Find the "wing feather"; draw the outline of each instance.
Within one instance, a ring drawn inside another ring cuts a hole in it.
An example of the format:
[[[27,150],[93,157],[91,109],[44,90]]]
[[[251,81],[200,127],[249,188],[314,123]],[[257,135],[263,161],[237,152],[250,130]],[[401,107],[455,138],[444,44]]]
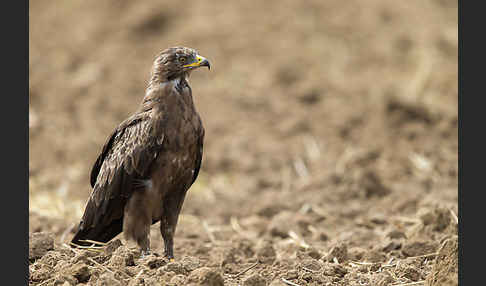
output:
[[[92,168],[90,178],[93,191],[87,203],[86,208],[77,233],[72,241],[78,245],[80,239],[104,240],[108,241],[122,231],[123,212],[125,203],[134,190],[133,185],[136,180],[145,179],[149,174],[151,167],[162,147],[163,130],[154,130],[151,118],[147,115],[143,116],[138,114],[125,121],[111,134]],[[104,233],[105,230],[111,230],[111,234]]]
[[[193,178],[191,184],[191,185],[194,183],[198,176],[201,165],[203,153],[203,145],[205,132],[203,127],[201,133],[199,137],[199,143],[198,141],[199,148],[196,158],[196,163]]]

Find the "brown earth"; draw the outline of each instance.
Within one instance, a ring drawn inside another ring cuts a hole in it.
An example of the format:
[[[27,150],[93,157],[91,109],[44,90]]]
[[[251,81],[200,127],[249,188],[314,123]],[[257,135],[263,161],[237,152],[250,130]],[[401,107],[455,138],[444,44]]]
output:
[[[458,168],[457,1],[438,0],[302,1],[112,1],[30,1],[30,25],[29,188],[30,200],[29,285],[408,285],[457,285],[457,206]],[[212,70],[192,73],[191,82],[196,104],[207,132],[201,174],[186,198],[175,239],[175,262],[166,262],[157,223],[151,228],[154,255],[141,259],[134,244],[119,238],[100,251],[72,250],[63,245],[72,237],[72,227],[79,221],[90,190],[88,180],[89,170],[110,131],[133,112],[142,99],[153,57],[161,50],[177,44],[192,47],[211,60]]]

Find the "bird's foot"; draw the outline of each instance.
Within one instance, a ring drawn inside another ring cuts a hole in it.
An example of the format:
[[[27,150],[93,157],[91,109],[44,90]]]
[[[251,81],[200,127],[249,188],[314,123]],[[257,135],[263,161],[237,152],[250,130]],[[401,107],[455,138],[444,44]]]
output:
[[[168,254],[167,251],[164,256],[170,261],[168,262],[175,262],[174,256],[172,254]]]
[[[148,250],[141,250],[141,254],[140,258],[142,258],[142,259],[146,257],[147,256],[151,255],[151,253],[150,249],[146,249]]]

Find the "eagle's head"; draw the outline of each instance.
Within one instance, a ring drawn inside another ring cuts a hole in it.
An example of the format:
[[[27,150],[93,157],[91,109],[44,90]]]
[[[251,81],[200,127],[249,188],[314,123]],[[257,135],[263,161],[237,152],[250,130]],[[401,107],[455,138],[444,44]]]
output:
[[[197,53],[197,51],[191,48],[183,47],[172,47],[161,52],[155,59],[152,69],[152,76],[151,81],[161,82],[170,81],[177,78],[187,77],[191,71],[197,68],[205,66],[210,70],[210,64],[208,60]]]

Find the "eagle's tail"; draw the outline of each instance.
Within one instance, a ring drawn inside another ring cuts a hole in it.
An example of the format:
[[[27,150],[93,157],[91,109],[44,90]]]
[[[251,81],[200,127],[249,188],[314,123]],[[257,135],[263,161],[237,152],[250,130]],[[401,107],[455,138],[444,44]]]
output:
[[[74,245],[71,244],[71,246],[75,247],[75,245],[84,246],[91,246],[93,243],[86,242],[82,240],[89,240],[106,243],[112,239],[117,235],[122,232],[123,218],[116,220],[112,221],[111,224],[102,228],[91,228],[85,229],[81,228],[81,223],[78,229],[71,241]]]

